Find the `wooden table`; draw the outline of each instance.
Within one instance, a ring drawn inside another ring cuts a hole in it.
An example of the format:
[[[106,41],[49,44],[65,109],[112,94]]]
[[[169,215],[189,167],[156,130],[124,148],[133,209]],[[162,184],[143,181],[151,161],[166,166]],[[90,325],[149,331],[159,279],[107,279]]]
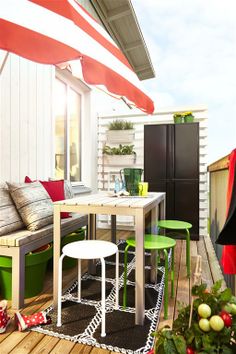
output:
[[[165,219],[165,193],[158,193],[150,192],[147,197],[111,197],[106,194],[93,194],[86,196],[71,199],[58,202],[54,202],[54,241],[53,292],[53,301],[55,308],[57,305],[58,283],[58,262],[60,255],[61,232],[60,227],[60,212],[73,212],[89,214],[89,222],[88,235],[90,239],[96,238],[96,215],[99,214],[112,215],[112,229],[113,240],[115,235],[116,219],[115,219],[117,215],[130,215],[135,217],[135,227],[136,247],[135,251],[136,259],[136,273],[135,277],[136,281],[135,298],[135,305],[136,309],[135,320],[135,324],[142,325],[144,321],[145,301],[144,280],[145,282],[144,261],[144,239],[145,215],[149,212],[151,212],[151,221],[152,233],[156,233],[156,223],[158,219],[158,211],[160,206],[160,213],[161,219]]]

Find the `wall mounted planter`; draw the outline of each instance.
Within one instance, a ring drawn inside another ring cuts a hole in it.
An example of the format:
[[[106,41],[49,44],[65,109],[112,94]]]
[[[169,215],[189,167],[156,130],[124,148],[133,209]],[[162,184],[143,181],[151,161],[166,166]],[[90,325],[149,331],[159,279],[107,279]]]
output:
[[[108,165],[119,166],[130,166],[134,164],[136,160],[135,155],[133,154],[131,155],[104,155],[104,164]]]
[[[125,130],[107,130],[106,134],[107,140],[110,143],[129,143],[133,142],[135,135],[134,130],[132,129],[129,129]]]

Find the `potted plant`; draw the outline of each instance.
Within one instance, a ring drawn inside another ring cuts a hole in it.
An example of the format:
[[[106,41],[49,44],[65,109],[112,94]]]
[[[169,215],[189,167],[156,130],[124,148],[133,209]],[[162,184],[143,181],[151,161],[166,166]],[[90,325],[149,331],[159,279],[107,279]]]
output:
[[[196,285],[192,287],[192,295],[194,299],[191,306],[182,306],[176,319],[173,323],[172,329],[168,326],[166,326],[155,333],[156,341],[153,352],[157,354],[167,353],[176,354],[200,354],[214,353],[231,354],[236,353],[236,339],[235,335],[236,327],[236,297],[232,295],[231,289],[227,288],[220,292],[222,280],[216,282],[210,290],[208,290],[206,284]]]
[[[52,258],[53,249],[51,244],[47,244],[25,255],[25,298],[27,298],[35,296],[43,290],[44,280],[48,261]],[[1,294],[4,298],[8,299],[12,299],[12,257],[2,256],[0,258],[0,270],[1,290]]]
[[[175,124],[179,124],[182,123],[183,117],[182,119],[182,114],[180,113],[176,113],[173,115],[174,121]]]
[[[131,165],[135,163],[136,159],[136,153],[134,150],[134,145],[125,145],[119,144],[119,146],[117,147],[111,147],[107,145],[105,145],[103,149],[103,153],[105,158],[105,161],[107,164],[121,166]]]
[[[183,118],[185,123],[190,123],[194,121],[194,116],[193,116],[192,112],[186,112],[184,113],[183,114]]]
[[[107,132],[106,133],[107,137],[107,141],[111,143],[120,143],[124,142],[128,143],[133,141],[134,139],[134,126],[132,122],[123,120],[118,120],[118,119],[109,123]]]
[[[178,112],[173,115],[174,121],[175,124],[179,124],[184,122],[185,123],[190,123],[194,121],[194,114],[193,116],[192,112],[184,112],[182,113]]]

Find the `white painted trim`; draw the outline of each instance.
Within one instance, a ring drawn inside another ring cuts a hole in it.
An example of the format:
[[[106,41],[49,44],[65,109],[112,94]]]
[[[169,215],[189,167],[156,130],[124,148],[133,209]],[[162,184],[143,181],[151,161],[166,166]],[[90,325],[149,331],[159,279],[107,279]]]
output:
[[[89,111],[89,107],[90,102],[89,98],[91,90],[85,83],[78,79],[73,76],[70,71],[66,69],[62,70],[56,67],[55,78],[56,78],[67,84],[75,91],[80,95],[81,99],[81,106],[80,129],[80,143],[81,141],[80,150],[80,159],[81,177],[81,181],[77,181],[76,183],[88,185],[88,181],[87,172],[85,172],[87,168],[87,162],[85,164],[84,153],[87,149],[87,138],[86,134],[88,121],[90,120]],[[67,172],[68,174],[67,179],[69,179],[69,156],[67,156]],[[55,134],[55,115],[53,115],[54,133],[54,138]],[[53,157],[55,154],[55,147],[53,142]],[[52,169],[54,175],[54,159]],[[69,129],[67,129],[67,136],[69,133]],[[67,155],[69,152],[67,149]],[[88,169],[90,172],[91,168]],[[68,142],[68,135],[67,140]]]

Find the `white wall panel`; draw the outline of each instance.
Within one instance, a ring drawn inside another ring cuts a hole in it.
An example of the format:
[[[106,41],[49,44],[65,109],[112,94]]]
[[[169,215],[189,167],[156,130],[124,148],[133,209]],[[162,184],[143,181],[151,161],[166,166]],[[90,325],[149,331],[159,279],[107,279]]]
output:
[[[37,178],[42,179],[47,178],[50,174],[52,166],[52,106],[53,102],[52,95],[52,81],[54,78],[54,66],[37,64],[11,54],[8,58],[0,78],[0,94],[1,98],[0,113],[0,159],[1,163],[0,168],[0,181],[8,181],[23,182],[25,175],[29,175],[33,179]]]

